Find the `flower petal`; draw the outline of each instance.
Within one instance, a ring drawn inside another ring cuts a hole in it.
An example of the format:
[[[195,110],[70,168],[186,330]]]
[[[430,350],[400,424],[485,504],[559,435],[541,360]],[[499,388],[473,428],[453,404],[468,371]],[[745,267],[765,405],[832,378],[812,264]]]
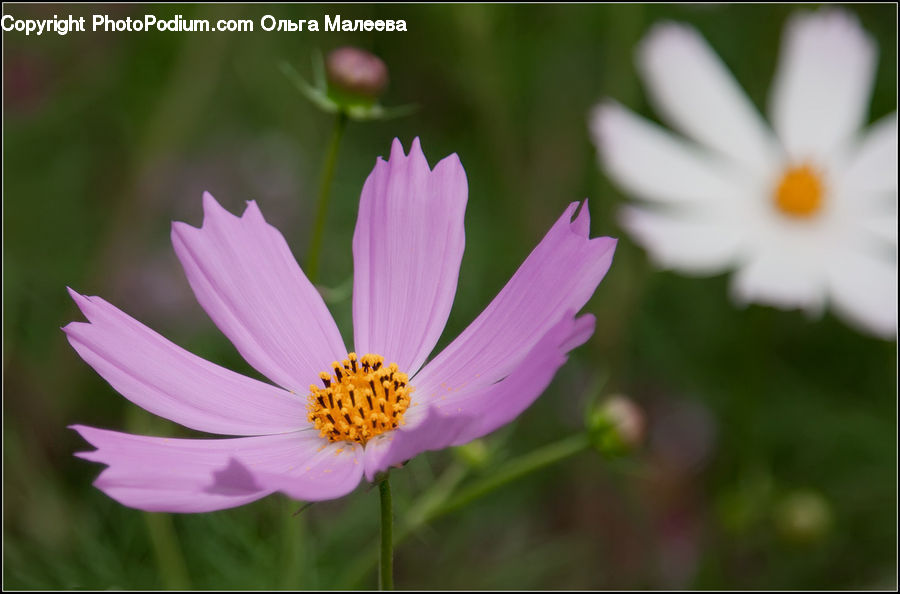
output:
[[[422,408],[423,414],[419,416],[412,415],[410,422],[400,428],[381,435],[369,441],[365,449],[365,475],[368,481],[373,482],[377,474],[391,467],[402,463],[425,451],[444,449],[458,440],[458,436],[471,424],[477,421],[472,417],[463,415],[445,416],[434,408]]]
[[[418,388],[424,385],[442,385],[451,389],[472,388],[493,383],[509,374],[547,331],[555,325],[567,311],[577,311],[587,302],[606,273],[612,261],[616,240],[608,237],[588,239],[589,217],[586,200],[576,218],[572,218],[579,203],[572,203],[519,268],[507,284],[481,314],[449,345],[410,381],[417,388],[412,397],[414,402],[428,395]]]
[[[747,228],[727,218],[713,209],[695,213],[671,213],[635,207],[623,207],[619,213],[619,221],[637,243],[647,250],[650,257],[657,266],[664,269],[674,269],[689,274],[703,275],[716,274],[733,266],[741,256],[745,245]]]
[[[769,130],[755,106],[751,102],[720,59],[696,30],[686,25],[673,23],[665,23],[655,26],[640,45],[637,58],[638,66],[656,108],[675,127],[704,145],[716,150],[756,173],[765,174],[770,172],[778,155]]]
[[[873,214],[859,217],[858,223],[863,232],[868,238],[872,238],[896,250],[898,242],[898,219],[895,205],[894,211],[882,214]]]
[[[442,392],[438,389],[430,404],[444,415],[449,416],[463,415],[474,418],[450,445],[459,445],[483,436],[512,421],[527,408],[546,390],[558,369],[566,362],[568,352],[584,343],[594,333],[595,319],[593,315],[584,315],[576,319],[571,311],[548,332],[534,346],[511,373],[499,382],[472,390],[463,390],[458,392],[446,391]]]
[[[227,335],[245,359],[261,373],[287,389],[303,393],[333,361],[342,359],[347,354],[340,334],[320,295],[302,272],[280,232],[266,223],[255,202],[250,201],[242,217],[236,217],[221,207],[209,193],[204,193],[204,223],[199,229],[177,222],[172,225],[173,245],[198,300],[222,332]]]
[[[793,16],[785,27],[779,61],[773,83],[770,101],[770,111],[773,125],[790,157],[798,161],[815,157],[825,161],[855,134],[864,122],[872,87],[877,49],[873,41],[859,24],[855,16],[843,10],[827,9],[811,13],[805,12]]]
[[[848,323],[861,330],[886,339],[895,339],[897,335],[897,262],[858,249],[838,252],[831,262],[828,271],[828,284],[833,305],[835,309]]]
[[[590,125],[593,138],[608,174],[619,184],[642,199],[671,203],[680,203],[703,206],[727,203],[744,192],[740,179],[740,173],[723,160],[704,153],[695,146],[676,137],[649,121],[634,114],[617,103],[609,101],[597,106],[592,112]]]
[[[416,137],[407,157],[399,140],[394,140],[389,161],[378,159],[362,190],[358,219],[353,241],[354,267],[353,312],[356,351],[361,354],[372,353],[380,354],[410,375],[417,371],[433,348],[445,326],[454,298],[464,246],[464,216],[467,199],[467,183],[464,170],[455,154],[443,159],[431,171]]]
[[[739,268],[732,279],[731,290],[733,298],[740,303],[745,304],[751,302],[763,303],[784,309],[802,308],[813,314],[820,313],[824,305],[825,283],[822,261],[828,255],[818,250],[817,242],[797,240],[785,243],[774,241],[766,245],[759,245],[748,261]],[[787,244],[796,249],[784,249]]]
[[[308,426],[304,399],[281,389],[238,374],[207,361],[179,347],[98,297],[85,297],[70,289],[70,294],[90,323],[72,322],[64,328],[70,343],[84,360],[125,397],[148,411],[196,430],[233,435],[254,435],[289,432]]]
[[[286,472],[280,469],[256,468],[252,457],[237,456],[236,466],[240,468],[252,469],[254,478],[263,488],[276,490],[294,499],[305,501],[318,501],[338,498],[352,491],[358,484],[363,476],[364,466],[364,448],[356,443],[343,442],[327,443],[315,431],[308,431],[304,437],[307,441],[306,459],[299,459],[290,453],[286,454],[285,461],[288,465]]]
[[[95,481],[94,485],[124,505],[148,511],[189,512],[213,511],[245,504],[272,493],[277,488],[264,483],[271,476],[280,476],[285,484],[291,485],[292,495],[309,501],[330,499],[342,496],[355,488],[362,476],[362,465],[356,459],[360,452],[350,447],[339,455],[337,444],[328,444],[312,430],[278,435],[225,439],[175,439],[135,435],[77,425],[72,427],[98,450],[78,453],[79,457],[109,465]]]
[[[882,118],[870,128],[860,142],[845,171],[840,177],[841,191],[858,200],[857,195],[872,194],[882,199],[893,198],[892,202],[896,211],[896,202],[898,167],[898,131],[897,111]]]
[[[367,480],[373,480],[376,474],[426,451],[440,449],[453,445],[460,445],[487,434],[515,419],[546,389],[556,372],[566,360],[567,352],[584,343],[594,332],[595,318],[590,314],[575,319],[573,312],[569,312],[539,340],[511,373],[503,379],[490,385],[454,391],[438,385],[422,385],[417,388],[429,393],[429,398],[419,402],[420,406],[410,410],[404,418],[409,420],[403,427],[381,436],[367,445],[365,462]]]

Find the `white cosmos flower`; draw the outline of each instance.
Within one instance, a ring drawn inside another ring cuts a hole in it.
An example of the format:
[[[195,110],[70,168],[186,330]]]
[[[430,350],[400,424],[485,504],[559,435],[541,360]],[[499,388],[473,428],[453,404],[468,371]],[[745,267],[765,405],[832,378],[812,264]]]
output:
[[[897,335],[897,115],[895,111],[864,131],[878,48],[853,16],[836,8],[794,15],[788,22],[769,99],[770,129],[728,70],[698,32],[685,24],[666,23],[655,26],[638,47],[637,64],[657,112],[688,139],[677,136],[609,100],[592,111],[590,126],[602,163],[613,180],[646,203],[624,207],[620,213],[623,226],[659,266],[697,275],[713,274],[734,268],[732,295],[739,303],[760,302],[784,308],[802,308],[814,314],[822,311],[826,302],[851,325],[889,339]]]

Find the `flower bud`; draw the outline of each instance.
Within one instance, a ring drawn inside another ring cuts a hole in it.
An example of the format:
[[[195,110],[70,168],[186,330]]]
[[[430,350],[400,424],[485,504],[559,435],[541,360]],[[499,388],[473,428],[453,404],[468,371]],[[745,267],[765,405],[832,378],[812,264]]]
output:
[[[826,536],[831,526],[832,518],[831,507],[826,499],[818,492],[807,490],[798,490],[785,495],[778,504],[775,511],[776,525],[778,532],[785,540],[798,544],[807,544],[817,542]]]
[[[637,448],[643,441],[645,433],[645,418],[642,410],[634,401],[622,395],[614,395],[608,398],[589,414],[588,427],[595,445],[601,452],[612,454],[621,454]]]
[[[374,102],[384,91],[388,83],[388,70],[384,62],[372,53],[355,47],[346,46],[335,49],[327,55],[325,67],[330,91],[338,95],[361,102]]]
[[[480,439],[477,439],[464,445],[454,448],[454,452],[458,458],[471,468],[475,469],[479,469],[485,466],[490,458],[490,454],[484,441]]]

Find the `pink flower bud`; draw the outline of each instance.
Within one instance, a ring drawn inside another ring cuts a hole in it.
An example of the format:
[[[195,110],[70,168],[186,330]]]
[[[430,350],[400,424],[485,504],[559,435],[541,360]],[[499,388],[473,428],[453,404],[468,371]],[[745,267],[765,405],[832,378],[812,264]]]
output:
[[[330,85],[339,92],[371,100],[377,99],[387,87],[388,81],[388,70],[384,62],[372,53],[355,47],[345,46],[336,49],[329,53],[326,59],[326,74]]]

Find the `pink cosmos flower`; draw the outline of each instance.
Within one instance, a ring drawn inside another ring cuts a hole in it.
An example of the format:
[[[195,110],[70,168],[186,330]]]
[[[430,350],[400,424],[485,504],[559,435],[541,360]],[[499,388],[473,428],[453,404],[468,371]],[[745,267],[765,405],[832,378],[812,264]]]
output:
[[[135,435],[77,425],[72,427],[97,450],[75,455],[108,465],[93,484],[122,504],[149,511],[202,512],[242,505],[277,491],[299,500],[315,501],[339,497],[353,490],[364,476],[372,482],[377,474],[422,452],[465,443],[512,421],[546,388],[571,349],[585,342],[594,332],[594,317],[576,314],[593,293],[611,265],[616,239],[605,237],[590,239],[588,205],[571,204],[492,302],[460,336],[425,365],[445,325],[453,301],[463,250],[467,180],[455,153],[430,169],[416,138],[407,157],[396,139],[387,163],[379,158],[364,186],[353,244],[354,266],[353,314],[355,353],[348,353],[337,327],[318,292],[301,271],[282,235],[265,221],[256,203],[250,200],[241,218],[228,213],[209,193],[204,194],[204,222],[200,229],[176,221],[172,228],[172,243],[200,304],[248,362],[276,386],[237,374],[185,351],[100,298],[69,292],[89,322],[72,322],[63,329],[78,354],[125,397],[146,410],[196,430],[242,437],[223,439],[181,439]]]

